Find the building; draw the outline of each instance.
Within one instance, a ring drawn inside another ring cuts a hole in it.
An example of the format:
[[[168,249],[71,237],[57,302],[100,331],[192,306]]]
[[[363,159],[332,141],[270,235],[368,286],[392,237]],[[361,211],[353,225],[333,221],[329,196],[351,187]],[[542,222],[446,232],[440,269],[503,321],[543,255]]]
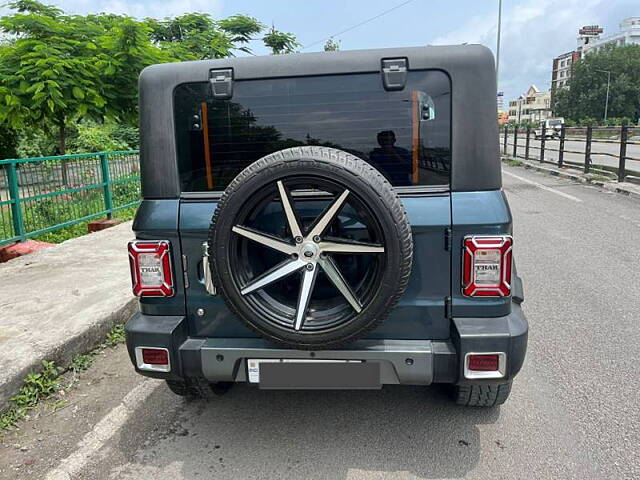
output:
[[[570,51],[553,59],[551,87],[552,91],[559,88],[563,88],[568,86],[568,82],[572,75],[574,63],[581,57],[578,51]]]
[[[550,92],[541,92],[535,85],[531,85],[525,93],[516,99],[509,102],[509,122],[514,122],[518,123],[527,122],[537,122],[552,117],[551,104],[551,97]]]
[[[623,20],[620,24],[620,32],[611,35],[603,36],[603,28],[598,25],[587,25],[580,28],[578,32],[577,43],[577,47],[575,51],[565,53],[553,59],[551,89],[553,91],[560,88],[564,88],[568,87],[568,82],[572,75],[574,63],[584,56],[590,53],[597,52],[608,46],[640,45],[640,17],[630,17]]]
[[[640,17],[630,17],[623,20],[620,24],[620,31],[614,34],[601,37],[598,35],[589,39],[590,41],[578,46],[582,51],[582,55],[597,52],[608,46],[640,45]],[[599,32],[602,33],[602,28]]]
[[[565,53],[553,59],[552,70],[551,91],[562,88],[568,88],[568,82],[572,75],[574,63],[582,57],[584,51],[590,48],[600,37],[604,30],[599,25],[588,25],[580,28],[578,32],[577,42],[577,46],[576,50]]]

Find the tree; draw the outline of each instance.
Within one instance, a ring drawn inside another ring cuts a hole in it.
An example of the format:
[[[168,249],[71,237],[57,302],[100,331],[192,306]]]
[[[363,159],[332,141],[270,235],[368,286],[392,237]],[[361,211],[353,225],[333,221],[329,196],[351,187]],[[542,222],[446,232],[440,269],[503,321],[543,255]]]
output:
[[[63,17],[60,10],[42,5],[32,0],[21,0],[8,4],[19,13],[0,19],[0,29],[17,37],[10,43],[0,48],[0,100],[0,121],[4,121],[15,129],[33,124],[42,126],[55,125],[59,133],[59,153],[65,154],[65,127],[69,119],[79,116],[102,113],[106,103],[101,75],[95,63],[89,61],[97,47],[93,39],[101,33],[94,25],[78,21],[73,17]]]
[[[161,48],[171,53],[172,57],[181,60],[199,60],[213,58],[222,58],[232,55],[234,50],[251,53],[247,45],[252,36],[262,31],[264,25],[254,18],[246,15],[235,15],[216,22],[210,15],[201,13],[189,13],[174,18],[170,18],[160,21],[153,19],[145,20],[146,25],[151,28],[151,39]]]
[[[235,15],[218,21],[218,26],[226,33],[231,36],[231,41],[235,46],[235,48],[246,53],[252,53],[247,45],[250,40],[252,40],[252,36],[261,32],[265,26],[255,18],[245,15]]]
[[[583,59],[574,64],[574,70],[570,80],[568,89],[558,89],[554,91],[554,111],[559,115],[575,120],[591,117],[600,121],[604,118],[607,84],[607,71],[611,72],[611,78],[608,107],[608,117],[627,117],[637,121],[640,117],[640,46],[631,45],[622,47],[609,47],[600,52],[587,54]]]
[[[271,30],[263,37],[263,41],[266,46],[272,50],[272,54],[276,55],[281,54],[293,53],[296,48],[300,46],[295,36],[291,33],[278,31],[272,26]]]
[[[152,19],[141,21],[116,14],[68,15],[58,8],[32,0],[15,0],[8,4],[13,13],[0,18],[0,125],[16,130],[19,138],[25,138],[20,129],[32,133],[34,128],[57,137],[57,153],[64,155],[69,128],[81,121],[92,121],[99,125],[108,121],[124,123],[132,126],[137,123],[137,82],[140,71],[148,65],[177,61],[228,57],[236,51],[250,52],[249,43],[265,26],[254,18],[246,15],[236,15],[216,21],[208,14],[190,13],[160,21]],[[294,35],[272,29],[264,38],[264,42],[275,53],[289,53],[299,46]]]
[[[325,42],[324,47],[324,51],[339,51],[340,47],[340,41],[334,41],[332,37],[331,37]]]

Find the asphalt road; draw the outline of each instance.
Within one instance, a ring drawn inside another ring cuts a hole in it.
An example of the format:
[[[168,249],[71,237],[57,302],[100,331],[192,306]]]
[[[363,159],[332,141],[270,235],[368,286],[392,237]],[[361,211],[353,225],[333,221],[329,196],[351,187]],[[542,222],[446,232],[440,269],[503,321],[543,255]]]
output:
[[[603,165],[618,169],[620,148],[619,143],[602,143],[592,142],[591,161],[593,165]],[[584,166],[586,144],[584,140],[565,140],[565,147],[564,161],[578,163],[580,167]],[[627,157],[632,157],[639,160],[626,159],[626,170],[631,171],[632,175],[640,176],[640,144],[627,144]],[[559,140],[546,139],[545,144],[545,161],[557,162],[559,153],[553,150],[559,150]],[[530,140],[530,147],[529,154],[531,160],[539,159],[540,153],[541,141],[534,138],[532,133]],[[519,157],[524,158],[526,153],[525,143],[526,137],[519,133],[517,144],[518,144],[517,153]],[[513,135],[509,134],[507,153],[513,156]],[[500,147],[503,152],[504,135],[500,136]]]
[[[410,479],[455,478],[493,479],[508,478],[565,479],[640,478],[640,375],[638,365],[640,338],[640,201],[517,168],[505,167],[504,185],[515,221],[515,249],[519,272],[525,281],[525,310],[530,323],[529,351],[523,370],[515,380],[512,396],[503,407],[486,410],[452,406],[440,388],[386,387],[380,392],[273,392],[239,386],[213,401],[186,401],[171,394],[161,382],[144,395],[136,390],[143,381],[131,372],[123,347],[103,355],[67,399],[74,407],[27,423],[10,443],[23,442],[5,451],[6,478],[39,478],[66,457],[78,465],[76,478],[103,479],[173,478],[268,479]],[[94,423],[127,395],[128,417],[120,411],[101,424],[124,424],[115,434],[81,438]],[[33,430],[45,438],[29,443]],[[20,463],[23,458],[34,459],[27,468]]]

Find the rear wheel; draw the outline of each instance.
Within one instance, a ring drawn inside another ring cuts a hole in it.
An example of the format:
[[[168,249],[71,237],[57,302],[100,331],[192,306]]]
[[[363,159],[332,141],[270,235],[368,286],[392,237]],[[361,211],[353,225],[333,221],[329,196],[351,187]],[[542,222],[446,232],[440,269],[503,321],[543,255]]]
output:
[[[454,398],[457,405],[483,407],[491,407],[503,404],[509,396],[511,390],[512,380],[506,383],[494,384],[460,385],[454,387]]]

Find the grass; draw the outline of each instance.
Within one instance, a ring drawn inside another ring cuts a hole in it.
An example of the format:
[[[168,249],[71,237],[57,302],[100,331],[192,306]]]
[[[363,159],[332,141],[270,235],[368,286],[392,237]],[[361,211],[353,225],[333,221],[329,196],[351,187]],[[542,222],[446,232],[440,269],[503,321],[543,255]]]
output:
[[[522,161],[513,159],[511,159],[506,162],[508,166],[516,167],[524,165],[524,164]]]
[[[126,338],[123,324],[116,324],[107,334],[105,344],[112,347],[124,342]]]
[[[69,370],[73,371],[74,373],[78,373],[86,370],[90,367],[93,362],[95,353],[90,352],[86,354],[77,354],[72,360]]]
[[[0,432],[15,427],[19,421],[27,416],[28,412],[34,408],[38,404],[40,400],[45,398],[56,392],[60,386],[58,377],[64,370],[57,366],[51,361],[42,361],[43,370],[39,373],[31,373],[27,375],[22,386],[17,394],[10,398],[9,408],[0,415]]]
[[[60,390],[60,376],[65,372],[71,372],[77,374],[88,369],[92,365],[98,350],[76,355],[72,360],[70,365],[66,368],[59,367],[52,361],[42,361],[42,371],[38,373],[31,373],[26,376],[23,384],[17,394],[10,398],[9,405],[0,415],[0,437],[6,431],[16,427],[21,420],[28,416],[29,411],[33,409],[42,401]],[[115,324],[107,334],[103,343],[98,348],[114,347],[125,341],[124,324]],[[58,398],[52,405],[54,411],[66,406],[66,401]]]
[[[35,240],[51,243],[61,243],[72,238],[75,238],[84,235],[88,233],[88,225],[91,221],[86,221],[37,236],[32,238]],[[135,206],[120,210],[114,213],[114,218],[123,221],[127,221],[133,218],[137,209]],[[98,220],[99,218],[93,219]]]
[[[588,180],[598,182],[610,182],[616,180],[612,178],[605,175],[599,174],[593,174],[589,173],[591,174],[586,174],[585,176]]]

